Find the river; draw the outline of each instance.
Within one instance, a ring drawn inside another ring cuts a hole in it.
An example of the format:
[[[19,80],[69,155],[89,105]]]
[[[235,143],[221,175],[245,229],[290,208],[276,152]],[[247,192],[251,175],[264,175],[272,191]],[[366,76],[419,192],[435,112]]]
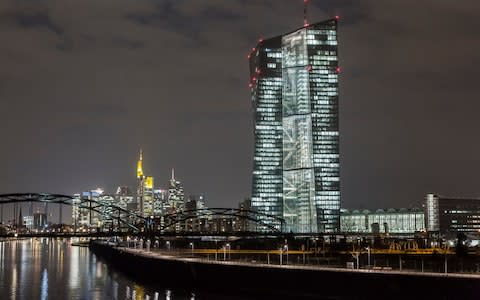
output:
[[[186,288],[182,290],[173,290],[165,288],[153,288],[138,283],[113,269],[95,256],[87,247],[72,246],[71,239],[30,238],[32,239],[10,240],[0,242],[0,299],[15,299],[24,300],[39,299],[43,300],[50,299],[56,300],[75,299],[133,299],[138,300],[175,299],[181,300],[186,299],[190,300],[207,299],[246,299],[230,295],[199,294]]]

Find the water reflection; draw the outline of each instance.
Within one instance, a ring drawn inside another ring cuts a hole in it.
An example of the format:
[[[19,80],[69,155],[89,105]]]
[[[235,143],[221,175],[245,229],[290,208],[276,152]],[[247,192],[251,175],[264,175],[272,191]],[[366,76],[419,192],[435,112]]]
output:
[[[47,269],[44,269],[42,276],[41,283],[41,300],[46,300],[48,296],[48,274]]]
[[[86,299],[99,300],[108,299],[157,300],[161,299],[178,300],[192,300],[197,299],[194,294],[188,291],[156,290],[132,281],[120,273],[116,272],[103,262],[97,259],[87,248],[72,246],[70,240],[64,239],[42,239],[11,240],[0,242],[0,299],[7,299]]]

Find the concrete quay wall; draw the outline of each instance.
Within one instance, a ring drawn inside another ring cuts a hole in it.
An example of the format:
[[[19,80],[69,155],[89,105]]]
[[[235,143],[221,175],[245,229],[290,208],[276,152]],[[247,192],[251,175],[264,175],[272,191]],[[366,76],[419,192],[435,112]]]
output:
[[[286,297],[293,299],[309,298],[322,299],[398,299],[407,297],[414,299],[480,299],[480,275],[465,275],[422,273],[414,273],[387,271],[333,269],[316,267],[265,265],[236,262],[226,262],[206,261],[201,259],[181,258],[153,253],[135,249],[118,248],[101,242],[90,242],[90,249],[114,268],[123,272],[134,280],[161,287],[218,290],[232,293],[277,296],[281,298]]]

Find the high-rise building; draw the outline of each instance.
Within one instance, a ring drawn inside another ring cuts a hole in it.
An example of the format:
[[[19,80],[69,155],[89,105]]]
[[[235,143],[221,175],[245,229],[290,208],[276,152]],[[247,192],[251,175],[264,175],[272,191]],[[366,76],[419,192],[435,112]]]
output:
[[[136,203],[131,191],[129,187],[125,186],[119,186],[115,194],[116,205],[117,205],[122,208],[127,210],[134,211],[136,210]]]
[[[142,150],[140,150],[139,157],[137,164],[137,214],[144,216],[154,216],[154,178],[150,176],[146,176],[143,171],[143,155]]]
[[[72,202],[72,224],[76,230],[80,228],[100,227],[102,224],[103,218],[101,214],[103,212],[98,209],[95,211],[89,209],[90,204],[86,204],[82,205],[82,201],[83,202],[91,203],[88,201],[94,201],[100,204],[103,199],[104,189],[99,188],[89,191],[83,192],[80,194],[74,194],[74,198]],[[113,196],[111,201],[109,201],[110,196],[106,196],[107,201],[105,201],[104,207],[107,208],[108,204],[113,203]],[[105,213],[109,213],[107,210]]]
[[[183,210],[184,209],[185,199],[183,187],[180,181],[176,180],[175,178],[174,169],[172,169],[172,176],[169,183],[168,197],[169,207],[175,211]]]
[[[154,214],[154,179],[152,176],[146,176],[145,178],[143,190],[143,201],[144,205],[143,210],[143,215],[146,216],[153,216]]]
[[[154,201],[153,208],[154,216],[160,216],[165,214],[168,208],[168,190],[164,189],[154,189],[153,193]]]
[[[37,212],[33,214],[33,227],[36,229],[43,229],[47,223],[47,215],[38,211]]]
[[[254,114],[254,129],[255,143],[253,167],[252,208],[259,212],[284,218],[286,223],[282,230],[289,232],[334,232],[339,230],[340,208],[338,96],[338,85],[337,18],[322,22],[308,25],[289,33],[260,41],[250,54],[250,84]],[[267,223],[272,221],[266,217],[260,221]]]
[[[143,156],[142,149],[140,149],[139,158],[137,162],[137,200],[136,198],[137,206],[137,212],[139,215],[143,215],[144,207],[144,195],[145,177],[143,171]]]

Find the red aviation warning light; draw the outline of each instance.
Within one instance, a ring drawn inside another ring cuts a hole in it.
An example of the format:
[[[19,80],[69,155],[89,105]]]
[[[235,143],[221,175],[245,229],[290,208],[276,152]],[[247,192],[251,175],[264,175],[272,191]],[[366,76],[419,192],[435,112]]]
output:
[[[310,63],[307,67],[307,71],[310,72],[313,70],[313,67]]]
[[[336,68],[336,73],[340,73],[341,72],[341,68],[339,67]]]
[[[340,17],[339,15],[336,15],[335,18],[337,21],[341,18]]]

